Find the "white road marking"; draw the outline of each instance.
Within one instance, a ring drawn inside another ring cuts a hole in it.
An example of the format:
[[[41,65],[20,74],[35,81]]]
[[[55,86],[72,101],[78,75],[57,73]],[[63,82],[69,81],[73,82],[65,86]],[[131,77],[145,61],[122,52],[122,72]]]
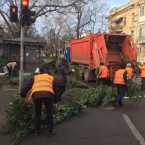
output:
[[[125,99],[129,99],[129,97],[125,96],[126,97],[122,97]],[[142,96],[145,98],[145,95]],[[141,95],[140,97],[142,97]]]
[[[145,140],[138,130],[136,128],[130,119],[126,114],[122,114],[123,117],[125,121],[129,127],[131,129],[132,133],[136,139],[140,142],[140,145],[145,145]]]

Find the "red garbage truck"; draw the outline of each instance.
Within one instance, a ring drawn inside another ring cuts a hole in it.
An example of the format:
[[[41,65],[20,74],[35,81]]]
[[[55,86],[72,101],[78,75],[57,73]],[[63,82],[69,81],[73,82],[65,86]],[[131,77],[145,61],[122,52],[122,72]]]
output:
[[[85,81],[94,80],[96,79],[95,71],[97,67],[98,67],[100,62],[104,62],[105,66],[107,66],[109,70],[110,76],[110,80],[114,79],[114,75],[115,71],[119,69],[121,65],[124,61],[124,54],[128,58],[130,62],[136,62],[137,57],[137,53],[134,41],[131,35],[114,33],[91,33],[89,37],[84,38],[80,39],[76,39],[71,41],[70,50],[70,62],[71,66],[76,67],[79,73],[79,74]]]

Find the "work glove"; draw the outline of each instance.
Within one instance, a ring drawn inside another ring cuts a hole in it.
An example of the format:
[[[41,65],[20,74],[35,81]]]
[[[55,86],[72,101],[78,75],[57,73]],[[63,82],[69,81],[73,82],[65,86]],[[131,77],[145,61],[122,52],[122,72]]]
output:
[[[53,107],[55,111],[59,109],[58,108],[59,104],[57,103],[55,103],[54,102]]]
[[[20,101],[25,102],[27,100],[25,98],[21,98]]]
[[[73,69],[70,71],[75,72],[75,70]]]

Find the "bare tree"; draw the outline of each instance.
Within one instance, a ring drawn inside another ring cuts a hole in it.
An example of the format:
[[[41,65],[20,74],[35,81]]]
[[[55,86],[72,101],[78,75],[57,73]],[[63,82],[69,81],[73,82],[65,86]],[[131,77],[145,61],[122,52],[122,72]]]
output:
[[[66,0],[42,0],[41,2],[38,0],[32,0],[30,4],[30,9],[36,10],[36,13],[35,18],[37,18],[44,15],[47,16],[47,14],[51,12],[55,12],[62,13],[62,9],[72,6],[78,1],[80,0],[74,0],[74,1],[70,3]],[[7,28],[7,29],[11,35],[12,37],[19,36],[20,34],[20,21],[17,23],[13,23],[9,22],[9,9],[10,5],[15,5],[19,7],[20,7],[20,1],[12,0],[3,0],[1,3],[0,14],[3,20],[4,21]],[[30,27],[28,27],[24,28],[26,29],[25,31],[26,33],[29,28]],[[20,13],[20,8],[19,11]]]
[[[54,15],[56,16],[51,16],[54,18],[51,18],[51,22],[49,18],[47,22],[46,20],[47,25],[49,22],[49,26],[46,26],[45,29],[46,30],[48,31],[46,33],[45,36],[48,43],[47,47],[45,48],[48,53],[49,51],[49,54],[53,55],[55,52],[55,56],[57,57],[59,53],[63,48],[64,50],[65,44],[64,36],[66,35],[65,32],[65,28],[64,23],[65,19],[62,14],[61,16],[57,15],[59,16]],[[54,49],[51,49],[52,48]]]
[[[93,5],[94,9],[93,7],[91,22],[92,21],[90,26],[91,26],[92,33],[93,32],[106,31],[107,27],[106,29],[107,25],[107,18],[106,20],[109,11],[109,7],[108,2],[109,1],[101,0],[96,3],[98,3],[98,7],[97,7]],[[97,0],[93,0],[91,1],[95,1]]]
[[[47,51],[50,52],[49,54],[55,53],[57,57],[57,55],[59,50],[61,49],[64,54],[65,51],[65,41],[68,40],[74,39],[75,36],[77,36],[77,38],[80,38],[82,33],[88,31],[88,30],[94,32],[101,31],[105,30],[106,23],[106,19],[105,18],[107,9],[106,8],[107,5],[106,4],[107,2],[102,0],[98,1],[99,0],[91,0],[88,2],[89,1],[80,0],[79,2],[75,3],[71,9],[68,8],[63,11],[63,13],[58,13],[60,14],[53,13],[45,18],[45,22],[43,19],[44,29],[48,33],[44,36],[48,39]],[[50,37],[50,32],[52,33],[50,30],[54,30],[53,31],[53,37]]]
[[[68,14],[69,16],[67,21],[66,24],[69,28],[76,32],[76,35],[78,39],[80,38],[82,33],[87,31],[91,31],[93,32],[98,30],[102,30],[103,27],[104,29],[104,25],[106,25],[105,17],[107,9],[107,0],[91,0],[87,1],[83,0],[74,4],[73,9],[69,9],[68,12],[69,10]]]

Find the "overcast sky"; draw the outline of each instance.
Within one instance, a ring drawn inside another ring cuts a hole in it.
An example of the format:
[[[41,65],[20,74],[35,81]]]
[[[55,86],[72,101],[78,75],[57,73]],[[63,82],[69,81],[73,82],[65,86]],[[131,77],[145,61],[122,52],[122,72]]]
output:
[[[109,4],[110,4],[110,8],[122,6],[122,5],[127,3],[131,1],[132,0],[108,0]]]

